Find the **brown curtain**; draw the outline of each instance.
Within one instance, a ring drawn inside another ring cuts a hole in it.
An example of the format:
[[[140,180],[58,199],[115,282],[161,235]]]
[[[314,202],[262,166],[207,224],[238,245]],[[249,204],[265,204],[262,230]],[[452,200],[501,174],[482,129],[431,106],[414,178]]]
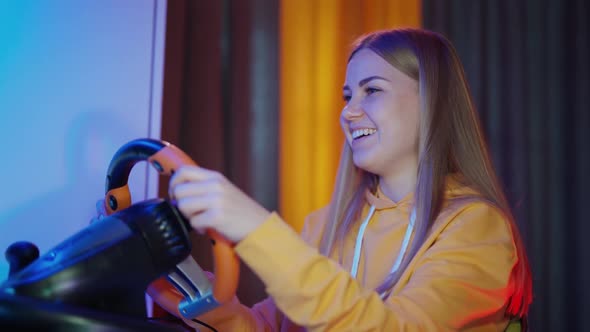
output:
[[[218,1],[175,0],[168,2],[163,111],[162,138],[178,146],[192,157],[201,166],[219,171],[244,191],[270,210],[277,210],[278,172],[278,71],[277,22],[278,4],[270,0]],[[243,263],[238,294],[242,302],[249,305],[258,301],[265,296],[263,285]],[[213,270],[209,240],[194,234],[193,256],[206,269]],[[167,191],[167,178],[160,181],[160,194],[165,195]]]
[[[590,223],[586,222],[590,211],[586,191],[590,186],[590,113],[588,109],[590,89],[590,35],[588,23],[589,7],[587,0],[531,0],[523,1],[423,0],[424,26],[447,35],[457,48],[464,63],[473,94],[485,128],[496,166],[508,192],[517,220],[526,240],[533,270],[534,290],[534,302],[531,310],[530,323],[533,331],[590,331],[590,306],[588,302],[590,295],[590,243],[587,238],[590,233]]]

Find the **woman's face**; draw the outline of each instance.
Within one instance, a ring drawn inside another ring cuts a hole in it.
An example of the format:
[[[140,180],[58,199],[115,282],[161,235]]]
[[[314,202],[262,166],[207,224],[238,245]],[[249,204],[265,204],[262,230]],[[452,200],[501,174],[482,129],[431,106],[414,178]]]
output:
[[[354,163],[358,167],[382,177],[392,176],[408,171],[408,167],[417,168],[419,114],[418,82],[391,65],[380,56],[368,49],[362,49],[353,56],[347,67],[346,78],[343,90],[343,94],[346,104],[341,114],[341,124],[348,143],[352,150]]]

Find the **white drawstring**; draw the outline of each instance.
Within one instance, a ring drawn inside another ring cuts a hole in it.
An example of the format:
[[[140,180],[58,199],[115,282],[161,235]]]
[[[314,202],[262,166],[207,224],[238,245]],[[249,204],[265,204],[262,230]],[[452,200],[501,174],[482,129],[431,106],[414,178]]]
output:
[[[366,228],[369,222],[375,211],[375,207],[372,205],[367,216],[359,228],[359,232],[357,236],[354,253],[353,263],[351,269],[351,275],[356,278],[358,271],[358,265],[360,260],[360,256],[364,234]],[[400,265],[403,258],[408,247],[409,243],[413,230],[415,222],[416,217],[416,213],[415,209],[413,209],[410,216],[410,220],[398,255],[392,268],[390,273],[396,272]]]
[[[351,269],[351,274],[355,279],[358,271],[358,267],[362,245],[364,233],[367,225],[375,211],[375,206],[371,205],[370,209],[367,216],[361,225],[357,236],[353,261]]]

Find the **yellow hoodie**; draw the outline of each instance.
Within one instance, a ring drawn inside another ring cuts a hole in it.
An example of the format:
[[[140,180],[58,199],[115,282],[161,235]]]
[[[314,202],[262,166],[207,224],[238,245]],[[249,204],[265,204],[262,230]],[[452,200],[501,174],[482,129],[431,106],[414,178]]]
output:
[[[455,181],[448,181],[444,207],[429,232],[425,242],[400,278],[391,295],[384,302],[374,290],[384,279],[392,268],[407,229],[412,201],[412,193],[396,204],[382,195],[366,194],[367,203],[363,212],[363,220],[373,204],[375,210],[365,230],[356,280],[350,274],[357,232],[350,234],[345,242],[343,266],[319,254],[317,249],[326,218],[327,207],[308,216],[301,237],[274,213],[257,229],[238,244],[235,249],[240,257],[262,280],[270,297],[250,309],[236,300],[199,317],[220,331],[466,331],[504,331],[509,321],[505,314],[506,305],[512,292],[511,271],[518,259],[510,226],[499,210],[482,200],[460,198],[477,193]]]

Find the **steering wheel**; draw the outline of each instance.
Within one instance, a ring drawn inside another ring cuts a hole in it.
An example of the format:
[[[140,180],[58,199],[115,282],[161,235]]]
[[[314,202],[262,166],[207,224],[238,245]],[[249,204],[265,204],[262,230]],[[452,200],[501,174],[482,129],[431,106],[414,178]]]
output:
[[[213,230],[208,230],[207,234],[211,240],[214,262],[215,281],[213,287],[203,271],[190,255],[182,262],[168,276],[156,280],[149,285],[147,292],[153,300],[167,311],[176,315],[191,319],[222,304],[231,300],[234,296],[237,288],[239,276],[239,261],[233,249],[233,244],[223,236]],[[174,171],[183,166],[196,164],[190,157],[177,147],[165,141],[144,138],[130,141],[118,150],[111,161],[107,173],[104,204],[107,215],[123,210],[131,205],[131,196],[128,185],[129,175],[134,165],[141,161],[146,161],[156,169],[161,175],[172,175]]]

